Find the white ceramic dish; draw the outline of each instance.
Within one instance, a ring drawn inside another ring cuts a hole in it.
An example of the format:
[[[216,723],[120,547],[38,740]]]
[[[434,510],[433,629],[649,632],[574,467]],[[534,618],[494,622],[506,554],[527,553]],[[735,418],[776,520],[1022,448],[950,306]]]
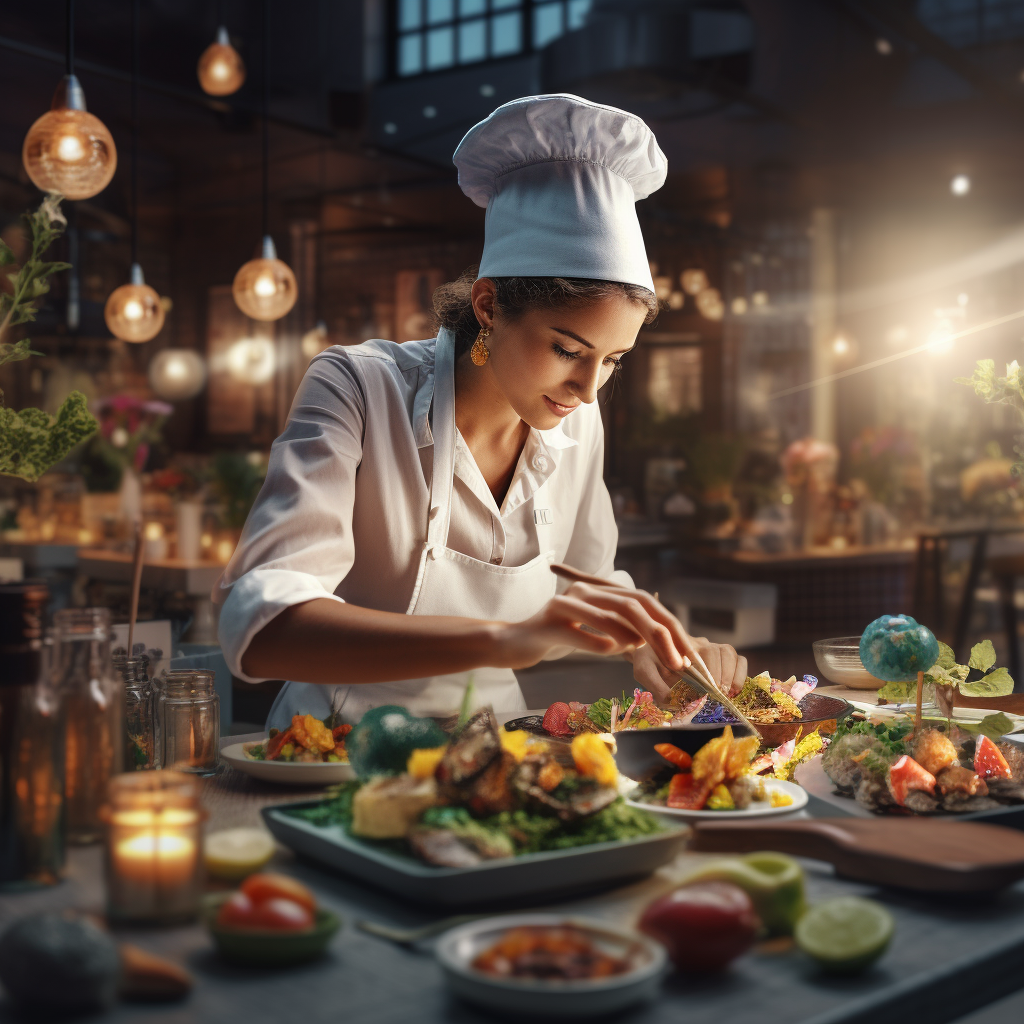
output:
[[[1014,723],[1014,735],[1024,729],[1024,716],[994,709],[985,709],[970,707],[954,707],[954,720],[973,723],[979,722],[989,715],[1003,714]],[[855,709],[871,717],[893,717],[915,713],[915,706],[911,704],[893,704],[879,705],[854,700],[850,702]],[[923,718],[945,721],[944,717],[934,704],[924,704],[923,709]]]
[[[456,994],[482,1008],[504,1014],[542,1014],[547,1017],[582,1018],[608,1014],[656,998],[667,964],[666,952],[660,944],[645,936],[610,927],[602,922],[553,914],[518,914],[488,918],[463,925],[448,932],[436,943],[436,955],[448,983]],[[569,925],[582,929],[600,949],[629,961],[632,968],[624,974],[593,980],[561,982],[496,977],[473,969],[470,965],[481,952],[495,944],[509,928],[531,925],[545,927]]]
[[[221,749],[221,758],[228,765],[253,777],[275,783],[308,787],[321,785],[325,786],[354,779],[356,775],[350,764],[337,762],[294,762],[253,760],[245,755],[245,748],[249,746],[250,742],[237,742]]]
[[[793,804],[780,807],[772,807],[769,801],[754,801],[744,810],[723,811],[703,810],[698,811],[679,809],[628,799],[626,804],[657,814],[684,820],[710,820],[743,819],[790,814],[801,810],[807,805],[808,797],[803,788],[795,783],[771,779],[765,779],[764,784],[766,789],[784,793],[793,798]]]

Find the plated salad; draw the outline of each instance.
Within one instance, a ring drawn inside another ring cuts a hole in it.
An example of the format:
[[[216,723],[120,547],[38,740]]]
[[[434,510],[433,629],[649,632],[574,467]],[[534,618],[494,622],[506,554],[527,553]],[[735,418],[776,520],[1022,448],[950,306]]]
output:
[[[608,746],[598,734],[579,735],[570,745],[552,743],[522,731],[500,730],[489,707],[474,713],[449,738],[429,719],[416,719],[401,707],[387,706],[369,711],[348,737],[348,751],[360,781],[341,785],[333,798],[311,808],[297,808],[287,813],[324,827],[340,826],[351,835],[442,867],[471,867],[484,861],[660,833],[664,827],[650,813],[628,806],[619,794],[617,768]]]
[[[293,716],[291,726],[285,730],[271,729],[266,740],[247,743],[243,748],[246,757],[252,760],[306,763],[317,762],[349,763],[345,740],[352,728],[350,724],[331,725],[332,718],[321,720],[308,714]]]

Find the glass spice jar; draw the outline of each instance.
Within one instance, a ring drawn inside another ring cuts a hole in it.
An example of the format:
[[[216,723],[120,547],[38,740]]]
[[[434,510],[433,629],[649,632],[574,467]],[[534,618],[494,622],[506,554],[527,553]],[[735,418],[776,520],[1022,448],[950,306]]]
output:
[[[110,653],[111,635],[110,613],[106,608],[60,610],[54,617],[57,646],[55,679],[65,710],[65,797],[68,842],[82,844],[99,841],[103,834],[101,811],[111,778],[123,769],[124,693],[120,678],[115,675]]]
[[[121,774],[110,781],[109,802],[104,812],[108,830],[106,856],[107,914],[116,922],[169,923],[193,919],[198,912],[203,888],[202,821],[198,780],[194,776],[175,771],[158,770],[147,772]]]
[[[125,772],[154,769],[159,766],[155,722],[156,718],[155,693],[148,671],[149,660],[145,653],[143,644],[135,644],[131,658],[124,647],[115,648],[113,652],[113,664],[124,685],[125,714],[124,767]]]
[[[214,672],[206,670],[169,670],[162,678],[160,698],[161,764],[166,768],[203,775],[212,775],[220,770],[219,752],[220,718],[219,698],[214,689]]]
[[[0,585],[0,890],[16,890],[59,882],[65,859],[65,826],[63,810],[64,768],[64,730],[59,696],[52,683],[54,640],[43,633],[42,622],[49,595],[47,587],[36,580]]]

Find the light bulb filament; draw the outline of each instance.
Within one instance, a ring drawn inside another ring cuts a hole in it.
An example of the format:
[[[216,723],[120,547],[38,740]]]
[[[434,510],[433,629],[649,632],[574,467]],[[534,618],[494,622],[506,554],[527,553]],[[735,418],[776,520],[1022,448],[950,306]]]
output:
[[[82,159],[85,155],[85,149],[80,138],[77,134],[62,134],[57,141],[57,155],[59,159],[65,162],[76,162]]]
[[[138,320],[142,318],[144,311],[141,303],[136,299],[129,299],[124,306],[123,314],[127,320]]]
[[[277,290],[276,284],[271,274],[261,274],[256,279],[253,286],[254,293],[261,298],[268,298],[273,296]]]

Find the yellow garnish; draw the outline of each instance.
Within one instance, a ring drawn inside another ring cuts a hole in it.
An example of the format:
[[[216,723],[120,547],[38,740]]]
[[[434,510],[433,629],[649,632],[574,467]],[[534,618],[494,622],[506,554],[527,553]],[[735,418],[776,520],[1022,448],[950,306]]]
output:
[[[417,779],[425,779],[433,777],[446,749],[446,745],[435,748],[423,748],[414,750],[410,755],[407,761],[407,773]]]
[[[735,804],[731,794],[728,789],[724,784],[719,784],[713,789],[706,802],[705,807],[708,810],[735,810]]]
[[[529,751],[536,746],[543,743],[523,730],[508,731],[503,729],[500,732],[500,740],[502,748],[512,754],[517,762],[521,762]]]
[[[292,729],[297,741],[301,746],[321,752],[329,752],[335,749],[335,741],[331,730],[326,727],[323,722],[310,714],[293,716],[292,723]]]
[[[770,792],[769,797],[770,806],[774,808],[790,806],[794,803],[793,797],[789,794],[773,788]]]
[[[601,785],[615,787],[618,782],[618,774],[615,762],[607,746],[600,736],[594,733],[584,733],[574,737],[571,743],[571,753],[576,767],[580,774],[594,779]]]

